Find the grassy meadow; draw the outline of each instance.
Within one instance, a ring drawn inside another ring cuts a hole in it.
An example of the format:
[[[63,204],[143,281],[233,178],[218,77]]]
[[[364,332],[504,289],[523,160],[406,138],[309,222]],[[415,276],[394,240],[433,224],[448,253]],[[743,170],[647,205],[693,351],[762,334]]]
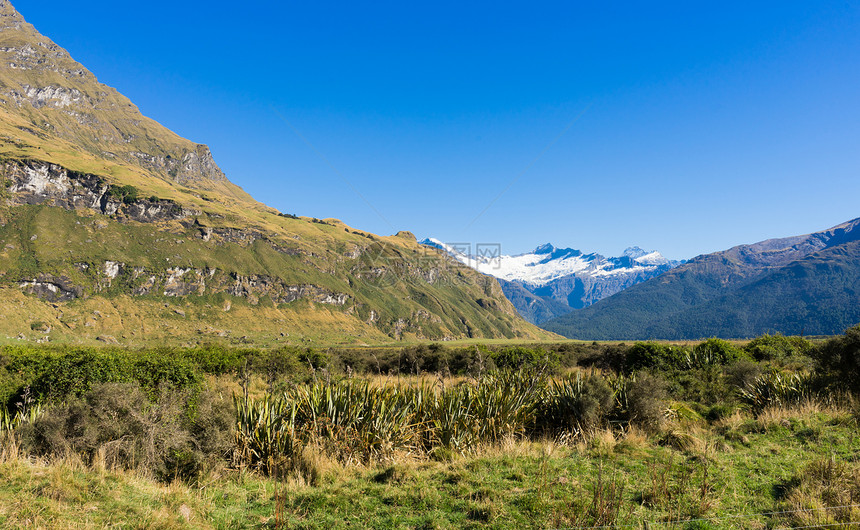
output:
[[[712,339],[696,344],[647,343],[508,345],[500,344],[321,349],[286,347],[267,350],[218,347],[129,351],[119,348],[0,346],[0,398],[4,401],[0,466],[0,525],[11,528],[534,528],[751,528],[856,527],[860,518],[860,410],[857,399],[859,327],[842,336],[813,343],[797,337],[766,336],[741,344]]]

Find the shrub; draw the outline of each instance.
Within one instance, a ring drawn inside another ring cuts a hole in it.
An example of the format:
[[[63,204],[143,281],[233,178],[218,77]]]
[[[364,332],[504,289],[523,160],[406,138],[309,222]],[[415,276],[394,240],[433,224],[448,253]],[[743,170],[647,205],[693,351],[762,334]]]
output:
[[[58,402],[69,396],[81,396],[99,383],[137,383],[152,395],[163,383],[178,388],[198,389],[202,379],[197,368],[189,361],[177,356],[153,354],[134,354],[130,352],[113,350],[73,349],[56,352],[32,353],[19,357],[6,368],[10,371],[20,370],[32,373],[31,380],[22,385],[19,394],[27,387],[43,401]]]
[[[816,362],[818,372],[841,386],[846,386],[855,392],[860,391],[860,324],[847,330],[843,336],[831,339],[818,347],[812,354]]]
[[[157,349],[152,353],[159,355],[182,356],[190,360],[204,373],[216,375],[222,375],[236,372],[243,367],[248,360],[258,353],[259,350],[226,348],[218,345],[206,345],[201,347],[184,350],[177,350],[166,348]]]
[[[664,402],[667,398],[666,384],[664,380],[654,375],[647,373],[640,373],[637,378],[629,383],[627,391],[628,421],[646,428],[657,428],[661,425],[666,408]]]
[[[267,383],[270,392],[274,391],[277,383],[284,381],[288,375],[306,375],[308,370],[308,365],[302,363],[299,356],[293,348],[280,348],[273,350],[255,352],[251,358],[251,367],[252,371],[261,374]],[[304,356],[305,362],[322,362],[319,358]]]
[[[665,372],[661,375],[667,376],[668,389],[673,396],[678,399],[700,403],[713,403],[730,399],[734,390],[727,384],[724,367],[717,365],[705,365],[707,366]]]
[[[726,375],[729,383],[738,389],[742,389],[746,388],[754,382],[758,377],[762,375],[763,370],[762,366],[749,360],[742,360],[726,369]]]
[[[213,466],[224,460],[229,460],[235,446],[236,411],[232,399],[225,399],[222,393],[209,390],[201,393],[195,401],[193,410],[188,410],[187,429],[190,434],[190,442],[193,450],[202,455],[205,464]]]
[[[100,351],[80,349],[47,356],[41,359],[21,360],[22,364],[34,361],[40,365],[36,367],[37,374],[29,385],[33,393],[42,400],[51,401],[59,401],[68,396],[81,396],[98,383],[128,383],[132,381],[132,368],[128,358],[109,351]]]
[[[813,344],[801,337],[787,337],[780,335],[766,335],[751,340],[744,348],[755,360],[762,361],[782,360],[786,359],[810,354],[813,348]]]
[[[602,422],[613,408],[615,396],[613,390],[604,378],[593,374],[588,375],[578,372],[575,376],[552,382],[546,396],[542,401],[538,414],[537,427],[544,430],[553,431],[560,431],[576,429],[582,429],[595,426]]]
[[[30,329],[33,331],[45,331],[50,330],[50,326],[44,322],[42,321],[35,321],[30,323]]]
[[[22,448],[31,454],[64,456],[75,454],[88,464],[102,464],[109,468],[138,469],[164,481],[197,477],[205,463],[222,458],[229,452],[234,420],[232,409],[212,394],[206,394],[196,401],[189,391],[162,387],[154,401],[135,383],[107,383],[96,385],[81,397],[69,399],[67,403],[47,409],[40,417],[18,429]],[[196,413],[192,412],[196,402]]]
[[[732,364],[744,357],[744,352],[729,342],[718,338],[710,338],[696,346],[692,351],[687,353],[687,363],[689,368],[698,368],[716,365],[723,365]]]
[[[673,370],[686,367],[689,353],[686,349],[678,346],[657,343],[655,342],[637,342],[626,352],[625,367],[630,372],[646,369]]]
[[[545,350],[542,348],[528,348],[519,346],[515,347],[504,348],[490,353],[490,357],[498,368],[505,370],[536,369],[547,369],[554,372],[559,366],[559,357],[557,353]]]
[[[331,360],[330,356],[324,352],[318,351],[308,347],[307,349],[298,353],[298,360],[313,369],[322,369],[328,367]]]
[[[111,185],[107,191],[108,195],[127,204],[134,203],[138,198],[139,190],[135,187],[131,185],[127,185],[119,186]]]

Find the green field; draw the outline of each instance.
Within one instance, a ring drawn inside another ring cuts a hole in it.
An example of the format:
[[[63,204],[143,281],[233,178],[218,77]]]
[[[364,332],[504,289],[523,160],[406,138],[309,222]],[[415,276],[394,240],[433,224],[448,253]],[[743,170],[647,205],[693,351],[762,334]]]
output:
[[[120,348],[5,346],[0,349],[0,397],[4,402],[0,525],[12,528],[455,528],[586,528],[616,526],[635,528],[742,528],[853,527],[860,518],[860,408],[856,397],[860,327],[845,335],[813,344],[801,338],[764,336],[744,344],[712,340],[686,345],[664,343],[606,344],[568,342],[542,345],[480,344],[458,345],[424,344],[390,348],[167,348],[131,351]]]

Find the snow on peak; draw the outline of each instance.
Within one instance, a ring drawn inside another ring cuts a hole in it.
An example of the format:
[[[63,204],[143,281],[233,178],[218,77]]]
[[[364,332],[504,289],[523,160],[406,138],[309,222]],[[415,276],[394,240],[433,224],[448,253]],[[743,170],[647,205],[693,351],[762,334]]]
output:
[[[539,246],[532,252],[513,256],[501,254],[501,247],[495,244],[494,249],[488,250],[485,245],[472,245],[447,244],[433,238],[421,240],[422,244],[446,251],[451,256],[458,261],[485,274],[509,281],[516,281],[538,287],[560,278],[574,274],[590,276],[609,276],[639,271],[665,265],[669,263],[658,251],[648,252],[638,247],[628,248],[623,255],[630,260],[622,262],[617,258],[607,258],[597,253],[585,254],[572,248],[558,248],[549,243]]]
[[[622,255],[628,257],[635,259],[639,258],[650,253],[640,247],[636,246],[632,246],[625,249]]]
[[[657,251],[647,251],[637,246],[629,247],[623,252],[623,256],[628,257],[639,263],[650,266],[664,265],[670,263],[668,259],[663,256]]]
[[[537,247],[534,251],[534,254],[551,254],[556,248],[550,243],[546,243]]]
[[[418,242],[421,245],[428,246],[447,251],[448,249],[447,245],[441,241],[435,238],[426,238]]]
[[[647,265],[652,266],[669,264],[671,262],[666,258],[658,251],[652,251],[635,259],[638,262]]]

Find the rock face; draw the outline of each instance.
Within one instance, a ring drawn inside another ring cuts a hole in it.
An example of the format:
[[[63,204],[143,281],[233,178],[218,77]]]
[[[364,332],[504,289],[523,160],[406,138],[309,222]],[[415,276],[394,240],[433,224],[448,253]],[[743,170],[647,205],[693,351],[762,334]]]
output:
[[[659,275],[672,268],[669,264],[647,267],[638,267],[631,263],[629,266],[617,269],[615,274],[596,275],[582,272],[574,273],[551,281],[541,286],[529,289],[533,294],[555,300],[564,303],[573,309],[580,309],[632,286]]]
[[[19,287],[25,292],[51,302],[68,301],[80,297],[83,293],[83,288],[73,284],[69,278],[64,276],[55,276],[47,274],[39,274],[37,278],[20,283]]]
[[[92,267],[88,264],[79,264],[80,269],[89,273],[97,286],[90,294],[97,294],[112,289],[130,293],[136,296],[143,296],[153,294],[171,297],[224,293],[248,299],[252,304],[257,304],[262,297],[267,297],[275,304],[288,303],[302,299],[318,303],[340,306],[346,304],[350,297],[344,293],[339,293],[313,285],[290,285],[278,277],[254,275],[247,276],[215,269],[199,269],[179,267],[157,270],[128,266],[123,262],[105,261],[101,267]],[[71,300],[85,295],[85,287],[74,284],[69,277],[40,274],[34,279],[21,282],[18,286],[27,293],[52,302]]]
[[[0,161],[0,175],[5,187],[5,202],[10,205],[49,205],[71,210],[80,209],[93,209],[104,215],[111,216],[121,222],[159,223],[170,221],[180,221],[184,227],[196,226],[199,230],[198,236],[207,242],[215,235],[223,240],[247,246],[258,240],[266,241],[280,252],[293,255],[300,254],[298,250],[279,245],[259,230],[203,226],[199,224],[200,210],[184,207],[170,200],[164,200],[152,197],[129,200],[111,193],[112,187],[96,175],[74,172],[54,164],[31,160],[27,161]]]
[[[569,313],[573,308],[566,304],[557,301],[553,299],[534,294],[518,283],[505,280],[499,278],[499,282],[505,295],[511,302],[523,318],[532,323],[538,325],[559,316]]]
[[[9,195],[8,202],[12,204],[27,204],[31,205],[44,204],[70,209],[90,208],[106,215],[118,215],[123,218],[146,223],[184,219],[201,214],[196,210],[184,208],[171,201],[154,199],[139,199],[132,201],[124,201],[122,197],[110,194],[111,186],[98,176],[72,172],[54,164],[31,161],[22,162],[8,161],[0,164],[0,173],[5,179],[6,190]]]

